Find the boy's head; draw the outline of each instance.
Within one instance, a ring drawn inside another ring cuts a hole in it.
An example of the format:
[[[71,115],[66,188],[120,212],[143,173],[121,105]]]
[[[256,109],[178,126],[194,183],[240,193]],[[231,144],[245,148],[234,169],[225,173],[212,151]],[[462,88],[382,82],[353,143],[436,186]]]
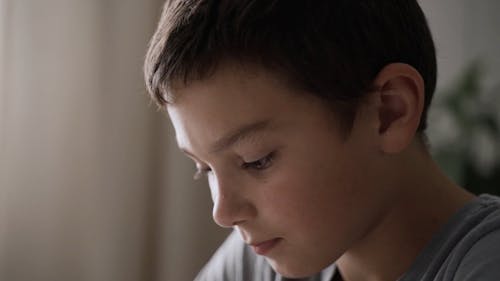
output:
[[[155,101],[162,106],[174,100],[175,95],[171,90],[172,84],[185,84],[209,77],[222,62],[233,61],[245,64],[254,64],[270,69],[293,86],[320,97],[330,104],[334,113],[339,117],[344,128],[349,129],[358,102],[364,94],[374,89],[373,80],[383,67],[394,62],[406,63],[415,68],[425,81],[425,104],[418,131],[423,132],[426,127],[426,114],[436,85],[436,64],[434,44],[425,18],[416,0],[390,0],[386,1],[368,0],[321,0],[317,1],[277,0],[260,1],[250,0],[235,1],[167,0],[158,28],[151,42],[145,65],[145,76],[148,89]]]
[[[147,86],[156,101],[167,108],[175,129],[178,144],[196,163],[199,172],[207,175],[214,203],[213,216],[218,225],[237,228],[245,242],[251,245],[257,254],[264,255],[276,271],[286,276],[301,277],[315,273],[332,263],[375,231],[408,187],[400,182],[407,172],[415,169],[414,150],[405,150],[412,142],[415,131],[425,129],[425,118],[420,118],[431,98],[435,82],[435,61],[433,44],[422,12],[415,1],[357,1],[353,0],[297,1],[239,1],[218,1],[167,1],[160,25],[152,41],[145,66]]]

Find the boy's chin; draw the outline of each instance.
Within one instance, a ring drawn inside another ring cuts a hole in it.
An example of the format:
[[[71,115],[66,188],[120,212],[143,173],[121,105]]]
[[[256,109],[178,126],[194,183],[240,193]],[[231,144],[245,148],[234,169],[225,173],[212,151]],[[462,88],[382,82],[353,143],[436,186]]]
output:
[[[316,274],[322,270],[322,268],[317,268],[312,265],[307,265],[303,263],[299,265],[300,264],[294,264],[283,262],[276,261],[269,258],[266,258],[269,263],[275,272],[279,273],[283,277],[295,279],[306,278],[312,276]]]

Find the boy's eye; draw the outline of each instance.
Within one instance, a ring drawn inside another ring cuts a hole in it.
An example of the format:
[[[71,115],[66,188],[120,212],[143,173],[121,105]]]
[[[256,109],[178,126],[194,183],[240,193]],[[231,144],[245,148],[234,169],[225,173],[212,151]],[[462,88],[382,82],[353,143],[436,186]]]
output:
[[[274,155],[274,153],[271,153],[266,156],[262,158],[255,161],[250,162],[246,162],[242,164],[242,166],[245,170],[246,169],[263,170],[271,166]]]
[[[263,170],[269,168],[272,164],[274,156],[274,152],[267,154],[266,156],[255,161],[249,162],[245,162],[242,164],[242,168],[244,169]],[[210,167],[202,167],[201,165],[197,165],[197,170],[194,175],[193,178],[196,180],[200,179],[203,177],[208,175],[212,170]]]

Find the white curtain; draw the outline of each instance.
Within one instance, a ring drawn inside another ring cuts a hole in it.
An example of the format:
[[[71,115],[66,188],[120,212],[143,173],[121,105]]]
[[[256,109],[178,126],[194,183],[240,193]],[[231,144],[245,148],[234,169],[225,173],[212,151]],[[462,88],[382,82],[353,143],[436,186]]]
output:
[[[191,186],[192,165],[176,151],[167,117],[150,104],[144,92],[141,68],[146,47],[160,13],[161,0],[116,0],[112,1],[90,0],[0,0],[0,244],[0,280],[16,281],[27,280],[55,281],[64,280],[101,281],[120,280],[190,280],[223,236],[210,221],[210,200],[205,186]]]

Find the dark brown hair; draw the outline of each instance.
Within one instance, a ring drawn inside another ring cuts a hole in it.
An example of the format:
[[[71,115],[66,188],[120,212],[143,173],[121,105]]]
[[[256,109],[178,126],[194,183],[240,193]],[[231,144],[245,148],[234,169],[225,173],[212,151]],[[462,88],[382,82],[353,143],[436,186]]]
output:
[[[148,91],[159,105],[163,106],[172,101],[169,90],[172,82],[180,81],[184,83],[208,77],[222,61],[237,61],[261,65],[283,75],[295,87],[299,87],[334,104],[353,105],[371,88],[373,79],[384,66],[395,61],[412,65],[422,76],[425,83],[425,105],[418,131],[423,131],[426,126],[426,114],[436,85],[436,61],[434,44],[424,15],[416,0],[213,0],[167,0],[157,29],[151,41],[145,64],[145,78]]]

